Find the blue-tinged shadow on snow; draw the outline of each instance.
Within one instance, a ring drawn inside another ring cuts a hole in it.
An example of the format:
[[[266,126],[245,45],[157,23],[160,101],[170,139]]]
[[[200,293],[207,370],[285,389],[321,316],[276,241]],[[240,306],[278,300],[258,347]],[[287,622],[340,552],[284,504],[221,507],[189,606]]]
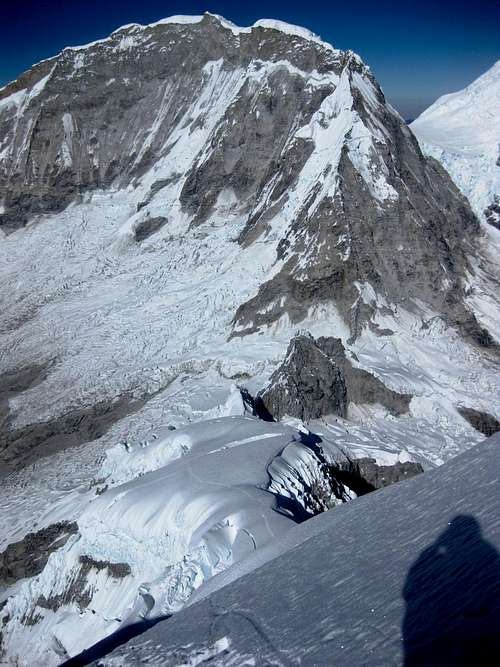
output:
[[[473,516],[459,515],[450,522],[447,528],[430,547],[424,550],[409,571],[403,590],[406,608],[402,631],[404,644],[404,667],[475,667],[500,664],[500,556],[496,549],[484,539],[478,522]]]
[[[158,617],[152,620],[145,620],[128,625],[120,629],[101,640],[81,653],[61,663],[60,667],[84,667],[103,658],[117,648],[122,645],[151,628],[159,622],[168,619],[171,615],[167,615],[162,617]]]

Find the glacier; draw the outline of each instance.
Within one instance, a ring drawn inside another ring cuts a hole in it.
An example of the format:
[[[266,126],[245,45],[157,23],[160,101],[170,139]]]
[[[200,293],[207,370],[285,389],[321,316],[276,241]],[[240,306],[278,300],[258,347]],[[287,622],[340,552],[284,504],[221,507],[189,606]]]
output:
[[[30,542],[58,524],[79,526],[49,556],[38,574],[0,582],[1,660],[22,665],[56,665],[116,631],[179,611],[216,581],[308,532],[322,517],[297,525],[297,513],[316,514],[318,505],[346,514],[395,489],[360,498],[347,482],[336,496],[325,482],[324,470],[366,458],[380,466],[416,463],[435,481],[438,471],[474,445],[485,446],[484,436],[459,411],[466,407],[500,420],[498,357],[498,231],[481,225],[440,164],[424,157],[411,130],[391,108],[371,72],[356,54],[336,50],[305,30],[267,19],[242,29],[215,15],[198,17],[172,17],[146,27],[132,24],[93,44],[70,48],[39,64],[0,91],[0,426],[0,549],[3,557],[9,547],[29,558]],[[389,390],[409,396],[408,412],[396,416],[378,403],[349,402],[346,415],[326,414],[305,424],[287,414],[276,424],[251,417],[242,395],[258,397],[284,359],[290,340],[299,333],[340,338],[353,368],[369,372]],[[186,657],[185,663],[228,655],[228,641],[222,636]],[[430,512],[434,493],[420,480],[413,514]],[[393,488],[417,489],[417,479]],[[283,498],[295,503],[287,513]],[[320,443],[321,458],[310,443]]]

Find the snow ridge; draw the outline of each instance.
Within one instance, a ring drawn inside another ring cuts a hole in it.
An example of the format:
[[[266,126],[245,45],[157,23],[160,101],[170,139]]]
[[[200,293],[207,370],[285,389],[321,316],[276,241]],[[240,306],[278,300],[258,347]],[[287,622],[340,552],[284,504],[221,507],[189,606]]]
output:
[[[231,31],[234,35],[243,34],[249,34],[254,30],[259,28],[279,31],[284,34],[301,38],[316,43],[324,48],[334,51],[338,51],[328,43],[324,41],[317,35],[308,29],[279,20],[273,19],[261,19],[256,21],[253,25],[245,27],[241,27],[219,15],[208,12],[203,15],[175,15],[161,19],[155,22],[148,24],[143,24],[135,23],[123,25],[112,32],[110,37],[94,41],[84,45],[74,46],[65,48],[72,50],[80,50],[85,49],[108,42],[113,36],[121,33],[130,31],[135,33],[160,26],[173,24],[178,25],[191,25],[199,23],[206,17],[210,17],[217,20],[223,27]]]
[[[479,218],[486,222],[487,218],[486,209],[500,200],[500,59],[491,68],[463,90],[442,96],[410,125],[421,145],[424,152],[439,160],[448,171],[459,188],[468,199]]]
[[[225,29],[223,44],[183,69],[200,17],[171,17],[158,23],[182,26],[154,33],[141,26],[125,26],[108,39],[66,50],[48,79],[1,101],[2,122],[12,130],[0,148],[0,175],[7,176],[12,165],[27,163],[26,179],[38,177],[49,164],[63,198],[72,173],[105,175],[66,199],[62,208],[30,211],[26,222],[0,238],[1,296],[0,373],[45,361],[50,368],[47,378],[8,400],[9,427],[21,433],[48,421],[60,424],[72,410],[126,397],[142,402],[140,409],[117,420],[100,439],[44,458],[3,480],[0,495],[0,535],[2,546],[61,520],[77,521],[80,533],[51,555],[39,575],[14,582],[0,617],[7,654],[27,664],[54,664],[127,623],[179,610],[205,582],[290,530],[293,521],[273,510],[277,494],[310,510],[308,493],[322,475],[317,458],[302,443],[307,430],[302,424],[261,422],[246,415],[239,384],[255,395],[265,387],[299,326],[314,335],[340,336],[358,368],[366,368],[394,390],[413,395],[409,414],[396,419],[380,406],[348,405],[348,421],[329,414],[311,428],[324,441],[323,456],[329,465],[352,454],[387,464],[412,458],[427,467],[439,465],[482,438],[455,410],[459,404],[499,414],[500,377],[480,349],[466,340],[418,293],[398,301],[380,293],[394,258],[388,255],[377,286],[375,270],[349,285],[349,279],[393,241],[379,231],[385,220],[395,219],[394,234],[405,231],[396,251],[412,256],[412,231],[421,225],[411,201],[404,226],[395,211],[407,196],[393,173],[398,165],[394,137],[384,119],[391,112],[370,72],[353,53],[333,52],[307,31],[267,19],[242,29],[218,17],[206,18],[207,30]],[[426,164],[403,123],[397,127],[418,175],[427,177]],[[355,496],[346,485],[339,497],[317,488],[328,507]],[[256,298],[258,303],[242,326],[234,326],[239,309]],[[22,199],[15,192],[0,203],[2,214]],[[491,332],[498,331],[498,309],[488,308]],[[263,55],[261,45],[278,43],[283,52]],[[121,106],[110,124],[110,99]],[[247,53],[239,36],[253,32]],[[272,30],[301,39],[278,40]],[[351,229],[361,208],[361,216],[356,238]],[[45,136],[54,137],[49,147],[36,145]],[[352,203],[346,225],[341,210]],[[257,298],[276,277],[264,300]],[[68,106],[66,90],[77,90]],[[143,75],[137,100],[136,77]],[[432,211],[431,198],[420,209]],[[352,255],[357,263],[344,271]],[[352,288],[342,305],[339,297]],[[359,243],[369,237],[369,250]]]

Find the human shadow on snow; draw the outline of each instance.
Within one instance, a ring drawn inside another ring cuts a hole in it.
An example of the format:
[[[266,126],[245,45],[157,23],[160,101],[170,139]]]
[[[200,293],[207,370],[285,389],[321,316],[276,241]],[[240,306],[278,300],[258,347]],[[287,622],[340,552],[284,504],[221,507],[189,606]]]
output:
[[[459,515],[450,522],[447,528],[430,547],[424,550],[409,571],[403,590],[406,608],[402,631],[404,644],[404,667],[475,667],[500,664],[500,554],[483,538],[478,521],[473,516]]]

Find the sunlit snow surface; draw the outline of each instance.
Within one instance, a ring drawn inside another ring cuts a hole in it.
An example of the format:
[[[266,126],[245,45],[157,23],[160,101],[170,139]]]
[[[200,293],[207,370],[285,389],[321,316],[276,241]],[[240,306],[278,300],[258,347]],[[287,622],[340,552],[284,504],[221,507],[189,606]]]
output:
[[[235,242],[247,221],[231,189],[222,193],[209,219],[197,228],[181,210],[178,198],[185,180],[171,180],[174,174],[184,174],[209,149],[212,131],[247,81],[263,86],[272,67],[292,67],[282,61],[246,71],[224,69],[220,60],[205,66],[203,92],[171,132],[169,152],[132,187],[88,194],[83,201],[0,239],[1,292],[0,371],[46,362],[53,364],[46,380],[10,400],[13,428],[60,416],[75,408],[122,395],[153,396],[139,411],[120,420],[99,440],[44,459],[2,481],[0,492],[0,547],[61,519],[77,520],[81,533],[54,554],[41,575],[14,585],[6,608],[14,621],[2,630],[10,655],[21,657],[20,664],[57,665],[65,651],[74,654],[137,617],[176,612],[207,579],[293,528],[293,521],[273,511],[274,497],[266,491],[269,465],[284,449],[303,465],[298,423],[266,424],[246,416],[237,385],[245,385],[253,394],[264,387],[298,327],[317,335],[339,336],[353,355],[353,363],[369,370],[395,390],[413,395],[409,414],[396,419],[377,406],[350,406],[349,421],[327,416],[309,427],[326,440],[332,458],[342,449],[357,457],[370,456],[383,465],[413,459],[429,467],[441,464],[483,438],[456,413],[457,404],[499,414],[500,379],[495,367],[420,303],[391,312],[369,284],[358,285],[360,300],[380,305],[373,324],[395,333],[380,337],[367,328],[354,343],[347,343],[350,331],[331,303],[314,307],[298,326],[286,317],[256,334],[232,338],[234,312],[283,266],[275,252],[294,213],[318,182],[325,192],[335,192],[335,166],[347,133],[353,140],[351,156],[376,200],[396,197],[382,173],[376,176],[365,166],[372,139],[384,142],[383,128],[374,128],[370,138],[359,116],[351,111],[351,93],[345,76],[308,74],[311,86],[334,86],[311,121],[288,139],[313,138],[315,146],[284,207],[271,222],[265,236],[246,248]],[[91,605],[83,612],[74,604],[45,612],[35,625],[21,623],[37,598],[62,592],[81,555],[131,566],[131,575],[112,581],[104,571],[91,573],[88,585],[94,588]],[[485,293],[479,270],[469,297],[493,336],[499,331],[496,295]],[[137,245],[133,232],[143,218],[167,214],[168,221],[156,234]],[[36,86],[30,92],[21,91],[1,101],[18,113],[40,91]],[[72,120],[64,115],[64,160],[71,161]],[[222,640],[193,658],[191,665],[226,649]],[[370,83],[358,76],[353,85],[374,104]],[[137,207],[159,180],[169,182],[138,212]],[[162,107],[139,154],[147,150],[164,113]],[[259,26],[298,34],[296,28],[266,21]],[[494,261],[495,245],[485,248]],[[200,20],[173,17],[172,22]],[[302,30],[301,37],[317,40]]]
[[[210,658],[209,665],[288,665],[373,665],[380,666],[410,664],[404,660],[415,650],[414,638],[421,639],[426,658],[411,664],[426,665],[491,664],[492,655],[485,655],[487,638],[498,646],[497,625],[500,614],[500,601],[494,597],[500,586],[500,437],[495,436],[434,471],[355,500],[296,527],[242,563],[215,578],[195,596],[193,603],[173,618],[166,620],[98,662],[103,667],[146,664],[154,666],[197,665]],[[467,644],[474,649],[475,659],[467,663],[456,657]]]
[[[495,200],[495,196],[500,197],[500,60],[493,67],[462,91],[446,95],[440,98],[411,124],[411,128],[416,135],[424,152],[439,160],[447,170],[470,202],[477,215],[484,220],[484,210]]]
[[[204,421],[181,430],[150,433],[150,439],[133,447],[120,445],[109,451],[101,471],[103,479],[110,488],[102,493],[87,495],[85,506],[77,518],[81,535],[51,556],[42,574],[15,586],[7,607],[11,615],[20,618],[28,615],[34,601],[41,595],[47,598],[66,591],[81,556],[89,556],[99,562],[128,563],[132,573],[121,580],[106,579],[105,571],[92,574],[87,585],[96,589],[89,606],[82,612],[75,603],[64,607],[56,620],[50,611],[28,630],[20,623],[9,637],[10,646],[19,644],[22,664],[57,664],[56,644],[73,655],[120,626],[145,617],[152,618],[177,611],[204,581],[290,528],[292,521],[271,509],[276,498],[265,490],[267,483],[266,464],[300,434],[286,425],[266,423],[251,417],[240,416]],[[41,650],[38,642],[49,645]],[[47,643],[46,636],[55,638]]]

